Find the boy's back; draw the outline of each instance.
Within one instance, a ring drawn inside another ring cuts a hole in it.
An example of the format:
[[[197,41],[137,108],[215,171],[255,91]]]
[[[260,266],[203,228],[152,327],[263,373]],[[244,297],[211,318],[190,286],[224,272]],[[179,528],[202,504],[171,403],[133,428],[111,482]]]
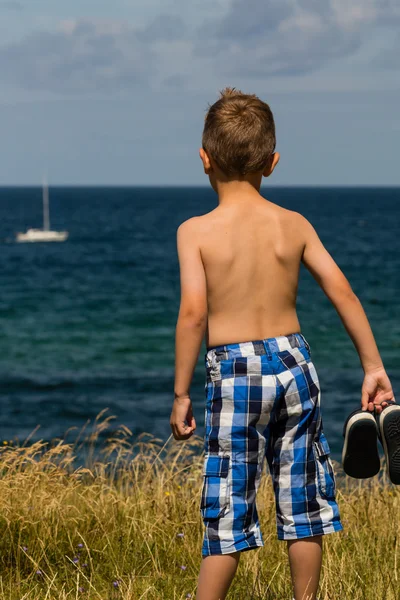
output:
[[[206,338],[206,396],[203,479],[200,508],[205,526],[202,551],[203,556],[196,598],[200,600],[224,600],[238,564],[240,553],[263,545],[256,504],[256,498],[265,459],[268,463],[276,498],[276,522],[278,538],[287,540],[295,599],[316,599],[321,563],[322,536],[342,529],[335,493],[335,480],[328,443],[324,434],[320,406],[320,385],[308,342],[302,334],[296,311],[296,300],[300,262],[307,267],[337,310],[358,351],[365,374],[362,390],[362,408],[379,411],[394,396],[365,314],[347,279],[323,245],[311,224],[300,214],[280,207],[264,199],[259,193],[262,177],[270,175],[280,159],[275,149],[275,125],[269,106],[256,97],[227,89],[207,113],[200,156],[212,187],[218,195],[218,207],[206,215],[190,219],[179,227],[177,237],[181,284],[181,300],[176,332],[175,398],[170,423],[175,439],[188,439],[197,429],[190,397],[190,385],[202,342]]]
[[[230,197],[217,208],[206,215],[195,219],[192,226],[198,240],[207,282],[208,324],[207,346],[211,346],[266,338],[301,331],[296,312],[296,297],[300,264],[304,248],[304,235],[299,214],[277,206],[255,193],[241,198]]]

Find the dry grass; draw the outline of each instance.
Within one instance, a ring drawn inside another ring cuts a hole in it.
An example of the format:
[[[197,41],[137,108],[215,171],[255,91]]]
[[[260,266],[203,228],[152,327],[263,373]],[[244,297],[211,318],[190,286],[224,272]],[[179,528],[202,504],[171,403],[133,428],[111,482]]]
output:
[[[132,443],[131,432],[122,426],[94,453],[99,434],[109,430],[112,418],[100,413],[90,432],[83,430],[72,445],[61,439],[48,444],[42,442],[7,445],[0,447],[0,600],[55,600],[74,599],[177,600],[195,596],[196,581],[201,559],[202,524],[199,511],[202,459],[201,454],[202,438],[180,443],[170,438],[163,448],[161,441],[146,435]],[[338,495],[345,531],[326,536],[320,595],[321,600],[400,600],[400,578],[398,569],[400,530],[400,490],[389,484],[383,475],[366,483],[356,483],[338,474]],[[265,477],[259,492],[258,502],[265,547],[244,553],[228,600],[290,600],[292,596],[285,544],[276,540],[273,498],[269,478]],[[92,450],[83,469],[74,466],[74,457],[87,439]]]

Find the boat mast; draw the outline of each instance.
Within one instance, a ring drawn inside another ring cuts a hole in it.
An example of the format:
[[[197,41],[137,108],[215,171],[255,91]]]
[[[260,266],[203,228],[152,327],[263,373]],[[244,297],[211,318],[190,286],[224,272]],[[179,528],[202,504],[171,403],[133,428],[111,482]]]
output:
[[[49,201],[48,186],[46,181],[44,178],[43,183],[43,230],[45,231],[49,231],[50,227],[49,214]]]

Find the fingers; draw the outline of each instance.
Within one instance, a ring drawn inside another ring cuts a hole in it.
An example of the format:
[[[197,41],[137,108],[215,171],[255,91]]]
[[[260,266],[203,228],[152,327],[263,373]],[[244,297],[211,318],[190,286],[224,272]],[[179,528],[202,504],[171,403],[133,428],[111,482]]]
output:
[[[190,398],[186,398],[185,401],[174,401],[173,407],[170,418],[170,424],[173,436],[177,440],[185,440],[192,436],[196,428],[196,423],[193,414]]]
[[[371,409],[369,405],[369,393],[365,390],[363,388],[362,393],[361,401],[362,409],[363,410],[373,410],[373,406],[372,409]]]
[[[394,398],[392,390],[390,390],[386,392],[378,392],[374,400],[374,404],[377,414],[380,414],[384,408],[388,407],[388,402],[394,400]]]
[[[189,438],[193,435],[193,431],[191,428],[187,428],[185,431],[185,433],[178,433],[176,437],[174,438],[177,440],[185,440]]]
[[[186,425],[183,421],[178,423],[173,422],[170,423],[173,436],[176,440],[183,440],[187,439],[193,435],[195,427]]]
[[[196,424],[195,419],[193,415],[192,407],[191,404],[187,413],[186,420],[188,424],[188,425],[192,430],[193,432],[196,428]]]
[[[381,413],[383,409],[387,407],[389,402],[391,401],[395,401],[393,394],[394,393],[388,392],[380,395],[379,398],[375,399],[374,404],[377,414]]]
[[[177,423],[176,422],[175,426],[177,434],[179,437],[176,439],[186,439],[192,435],[193,431],[193,427],[186,424],[185,421],[181,421]]]
[[[390,385],[391,384],[382,386],[376,381],[372,381],[365,378],[361,393],[361,402],[362,410],[368,410],[372,412],[376,409],[378,413],[387,406],[387,402],[394,399],[393,391]]]
[[[376,398],[375,401],[381,403],[394,400],[394,396],[392,390],[389,391],[384,393],[378,393]]]

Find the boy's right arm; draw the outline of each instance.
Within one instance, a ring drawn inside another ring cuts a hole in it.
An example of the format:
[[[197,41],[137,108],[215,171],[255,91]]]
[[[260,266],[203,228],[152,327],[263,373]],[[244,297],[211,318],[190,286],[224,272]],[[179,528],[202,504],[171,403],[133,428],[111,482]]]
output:
[[[364,372],[364,381],[362,387],[361,405],[364,410],[374,410],[374,405],[379,413],[387,405],[387,401],[394,400],[394,394],[388,377],[385,370],[368,320],[360,301],[353,291],[349,282],[322,243],[310,222],[299,214],[301,230],[304,234],[304,246],[302,261],[321,287],[336,309],[344,325],[358,352]]]

